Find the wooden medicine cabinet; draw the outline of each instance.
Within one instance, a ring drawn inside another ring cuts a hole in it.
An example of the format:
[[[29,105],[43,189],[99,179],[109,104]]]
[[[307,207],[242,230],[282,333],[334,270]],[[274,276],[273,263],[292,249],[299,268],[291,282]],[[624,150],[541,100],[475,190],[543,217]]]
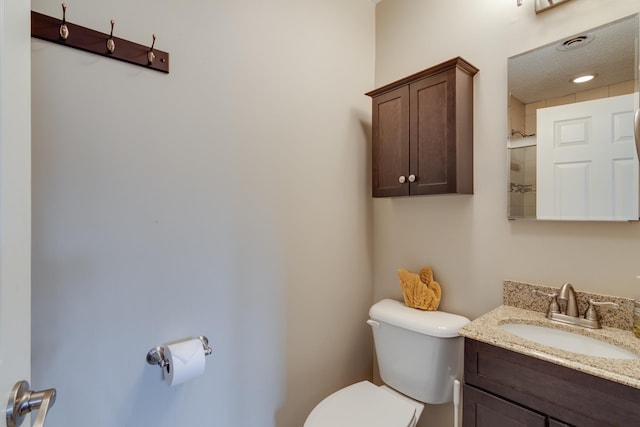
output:
[[[372,100],[372,120],[373,126],[372,157],[372,197],[448,194],[473,194],[473,77],[479,70],[462,58],[458,57],[366,93]]]

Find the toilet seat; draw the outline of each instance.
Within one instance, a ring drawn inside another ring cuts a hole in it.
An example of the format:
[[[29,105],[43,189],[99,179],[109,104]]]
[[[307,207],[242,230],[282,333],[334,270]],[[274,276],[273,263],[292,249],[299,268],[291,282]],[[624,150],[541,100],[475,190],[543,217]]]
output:
[[[421,405],[416,401],[413,405],[408,398],[402,397],[386,389],[375,385],[368,381],[363,381],[342,389],[327,397],[315,407],[305,422],[304,427],[414,427],[421,412]]]

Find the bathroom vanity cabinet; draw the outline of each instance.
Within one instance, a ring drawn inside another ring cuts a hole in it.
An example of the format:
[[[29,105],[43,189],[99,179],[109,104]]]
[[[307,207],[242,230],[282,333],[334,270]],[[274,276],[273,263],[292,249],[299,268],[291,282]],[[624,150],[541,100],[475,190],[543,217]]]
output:
[[[450,193],[473,194],[473,77],[479,70],[461,58],[458,57],[367,93],[372,99],[373,140],[372,145],[372,192],[374,197],[443,194]]]
[[[492,345],[465,338],[465,381],[463,399],[463,427],[492,427],[541,426],[559,427],[564,426],[625,426],[640,425],[640,390]]]

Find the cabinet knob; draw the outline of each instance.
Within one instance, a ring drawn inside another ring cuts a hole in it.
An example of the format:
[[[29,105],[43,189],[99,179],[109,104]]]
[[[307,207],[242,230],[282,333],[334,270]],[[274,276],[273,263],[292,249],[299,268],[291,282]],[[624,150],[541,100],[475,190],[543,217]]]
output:
[[[415,182],[416,178],[416,176],[412,174],[410,175],[409,175],[408,179],[410,183],[411,183]]]
[[[404,183],[406,182],[406,177],[404,176],[400,176],[399,179],[399,183],[403,184]]]

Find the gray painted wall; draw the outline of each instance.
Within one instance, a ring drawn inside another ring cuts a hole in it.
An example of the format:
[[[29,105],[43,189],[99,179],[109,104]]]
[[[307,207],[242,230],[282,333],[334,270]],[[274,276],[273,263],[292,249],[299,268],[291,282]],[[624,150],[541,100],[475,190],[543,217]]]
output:
[[[33,139],[33,387],[57,387],[58,399],[46,427],[300,426],[308,413],[323,397],[345,385],[372,376],[371,335],[365,322],[373,298],[369,185],[370,100],[363,94],[373,86],[374,46],[374,6],[370,1],[314,0],[302,3],[295,1],[90,1],[68,5],[68,21],[107,33],[110,19],[116,20],[114,35],[145,44],[157,33],[156,48],[170,52],[171,72],[166,75],[33,39],[32,43]],[[199,334],[207,335],[214,349],[202,378],[170,389],[162,382],[160,368],[146,364],[146,351],[159,344]],[[33,0],[32,9],[53,16],[61,16],[60,4]]]

